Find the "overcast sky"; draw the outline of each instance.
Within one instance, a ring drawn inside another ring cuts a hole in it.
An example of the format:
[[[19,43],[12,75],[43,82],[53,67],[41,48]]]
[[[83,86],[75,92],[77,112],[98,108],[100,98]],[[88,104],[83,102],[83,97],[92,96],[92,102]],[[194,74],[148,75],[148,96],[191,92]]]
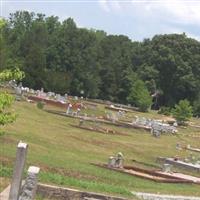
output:
[[[142,40],[154,36],[155,34],[174,33],[181,33],[185,32],[188,36],[200,40],[200,0],[69,0],[45,0],[41,1],[37,0],[20,0],[22,1],[14,0],[0,0],[1,4],[1,16],[8,18],[9,13],[19,10],[26,10],[38,13],[43,13],[47,16],[54,15],[59,17],[61,21],[69,17],[73,18],[79,27],[93,28],[103,30],[110,34],[121,34],[126,35],[133,40]]]

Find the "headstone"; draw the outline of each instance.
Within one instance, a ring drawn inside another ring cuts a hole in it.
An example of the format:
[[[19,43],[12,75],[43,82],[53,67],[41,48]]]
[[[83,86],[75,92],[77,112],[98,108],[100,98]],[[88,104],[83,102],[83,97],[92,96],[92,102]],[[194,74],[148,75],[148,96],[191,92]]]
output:
[[[168,124],[164,123],[161,121],[151,119],[147,119],[143,117],[142,118],[137,116],[135,116],[136,118],[135,122],[133,119],[132,123],[137,125],[150,127],[152,129],[152,133],[154,133],[153,135],[159,136],[162,133],[176,133],[177,131],[176,127],[175,126],[171,126]]]
[[[181,146],[178,142],[176,145],[176,149],[178,150],[182,150]]]
[[[108,163],[108,167],[121,168],[123,168],[123,159],[124,161],[123,154],[121,152],[117,153],[117,154],[114,158],[113,156],[109,157]]]
[[[70,103],[69,102],[66,113],[68,115],[72,113],[72,104]]]
[[[175,121],[173,124],[174,127],[177,127],[178,125],[179,124]]]
[[[116,157],[115,167],[119,168],[123,168],[123,158],[124,160],[123,155],[121,152],[119,152]]]
[[[111,119],[112,117],[112,115],[109,111],[107,114],[106,112],[106,117],[107,119]]]
[[[81,109],[79,108],[77,108],[77,116],[79,116]]]
[[[19,198],[19,200],[33,200],[35,196],[36,192],[37,184],[38,181],[37,176],[40,170],[40,168],[34,166],[30,166],[28,170],[28,174],[24,185],[22,189],[22,192]]]
[[[20,87],[21,89],[22,85],[22,83],[21,81],[18,85],[18,87]]]
[[[108,160],[108,167],[115,167],[115,157],[111,156],[110,156]]]
[[[153,128],[151,130],[152,135],[156,137],[159,137],[161,135],[161,131],[159,129]]]
[[[30,89],[29,91],[31,94],[35,94],[35,93],[34,89]]]
[[[22,94],[22,90],[21,87],[15,87],[15,91],[16,95],[21,95]]]
[[[124,116],[124,111],[119,110],[117,114],[117,117],[120,118]]]
[[[84,120],[82,118],[79,122],[79,126],[82,126],[84,122]]]
[[[28,146],[26,143],[19,142],[17,148],[16,158],[15,163],[13,175],[12,179],[10,192],[9,196],[9,200],[18,200],[20,192],[22,180],[23,173],[26,159],[26,157]]]
[[[60,101],[61,95],[60,94],[56,94],[56,100],[59,101]]]
[[[162,170],[164,171],[162,172],[170,173],[171,171],[171,165],[166,163],[164,163],[163,166]]]
[[[10,82],[9,80],[9,85],[13,88],[17,87],[16,81],[15,80],[11,80]]]

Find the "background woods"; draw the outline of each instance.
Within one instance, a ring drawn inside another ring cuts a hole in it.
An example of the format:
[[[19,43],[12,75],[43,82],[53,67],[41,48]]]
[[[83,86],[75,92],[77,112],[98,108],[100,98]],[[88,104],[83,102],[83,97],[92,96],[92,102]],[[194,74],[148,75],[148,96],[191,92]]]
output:
[[[82,95],[86,97],[106,99],[122,103],[131,102],[134,106],[134,102],[133,88],[139,88],[148,97],[147,89],[150,95],[154,94],[154,106],[173,106],[182,99],[188,99],[192,105],[197,104],[200,97],[200,42],[196,40],[189,38],[184,34],[157,35],[150,39],[145,39],[141,42],[132,41],[128,37],[121,35],[107,35],[104,31],[98,30],[90,30],[77,27],[73,19],[69,18],[61,22],[54,16],[47,17],[42,14],[31,13],[24,11],[11,14],[9,19],[0,21],[1,36],[0,41],[0,70],[16,68],[16,67],[25,72],[26,76],[23,81],[24,85],[38,90],[42,87],[46,90],[51,90],[61,93],[69,93],[73,95]],[[140,87],[136,87],[140,83]]]

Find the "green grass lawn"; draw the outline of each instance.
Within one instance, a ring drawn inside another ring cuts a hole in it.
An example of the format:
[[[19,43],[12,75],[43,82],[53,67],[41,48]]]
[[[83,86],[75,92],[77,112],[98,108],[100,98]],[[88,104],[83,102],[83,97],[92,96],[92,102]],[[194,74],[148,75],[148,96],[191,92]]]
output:
[[[71,187],[89,191],[113,194],[119,196],[131,197],[130,191],[138,191],[149,192],[200,196],[200,185],[158,183],[97,167],[89,163],[106,163],[109,156],[113,155],[120,151],[125,155],[125,164],[133,165],[132,159],[154,165],[158,165],[155,161],[158,156],[168,157],[176,155],[180,157],[188,156],[190,152],[186,151],[179,151],[175,149],[176,143],[187,144],[196,147],[200,147],[200,139],[186,136],[189,134],[200,135],[199,129],[189,127],[186,129],[180,127],[178,135],[163,135],[159,138],[152,137],[148,132],[141,130],[114,127],[109,127],[124,133],[130,134],[130,136],[114,135],[107,135],[75,128],[71,127],[70,124],[78,124],[78,120],[48,113],[43,110],[38,109],[35,104],[24,102],[15,102],[13,109],[19,114],[16,122],[3,128],[4,134],[1,134],[0,139],[1,152],[0,157],[1,166],[0,171],[0,176],[11,177],[13,164],[15,159],[17,141],[21,140],[29,145],[26,167],[33,165],[41,167],[40,182]],[[154,112],[146,114],[134,112],[128,116],[140,115],[157,118],[161,117]],[[103,105],[98,105],[99,109],[94,112],[100,115],[105,112]],[[51,107],[44,107],[48,109],[56,109]],[[91,110],[87,113],[93,113]],[[195,122],[198,123],[197,119]]]

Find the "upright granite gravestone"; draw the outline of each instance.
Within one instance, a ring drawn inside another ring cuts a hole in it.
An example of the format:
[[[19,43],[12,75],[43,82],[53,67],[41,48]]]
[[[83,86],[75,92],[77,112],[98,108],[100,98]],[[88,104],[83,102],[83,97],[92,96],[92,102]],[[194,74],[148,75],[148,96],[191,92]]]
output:
[[[33,200],[35,196],[37,187],[37,181],[38,183],[37,176],[40,170],[40,168],[34,166],[30,166],[28,170],[28,174],[24,185],[22,189],[22,192],[19,198],[19,200]]]
[[[122,153],[120,152],[119,151],[115,157],[114,156],[110,156],[108,160],[108,167],[119,168],[123,168],[123,163],[124,157]]]
[[[9,200],[18,200],[21,187],[22,180],[23,174],[26,158],[27,151],[28,149],[28,145],[25,143],[19,142],[17,146],[16,160],[15,161],[14,170],[11,185],[9,196]]]
[[[69,103],[67,108],[66,113],[68,115],[72,114],[72,105],[73,104]]]

